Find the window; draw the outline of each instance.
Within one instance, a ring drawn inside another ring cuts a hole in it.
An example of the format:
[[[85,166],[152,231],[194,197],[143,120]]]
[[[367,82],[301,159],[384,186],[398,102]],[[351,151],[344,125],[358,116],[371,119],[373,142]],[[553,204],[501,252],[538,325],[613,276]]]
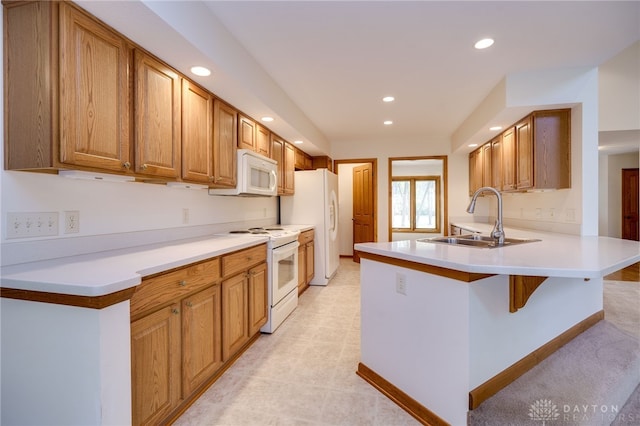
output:
[[[440,233],[440,205],[440,176],[406,176],[406,177],[392,177],[392,231],[398,232]]]

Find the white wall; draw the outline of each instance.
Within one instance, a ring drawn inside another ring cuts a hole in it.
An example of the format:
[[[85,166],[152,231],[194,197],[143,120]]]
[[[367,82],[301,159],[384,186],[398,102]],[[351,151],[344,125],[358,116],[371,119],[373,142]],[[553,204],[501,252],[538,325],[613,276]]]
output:
[[[599,131],[619,131],[640,129],[640,41],[639,40],[599,67],[599,85],[600,89],[599,112]]]

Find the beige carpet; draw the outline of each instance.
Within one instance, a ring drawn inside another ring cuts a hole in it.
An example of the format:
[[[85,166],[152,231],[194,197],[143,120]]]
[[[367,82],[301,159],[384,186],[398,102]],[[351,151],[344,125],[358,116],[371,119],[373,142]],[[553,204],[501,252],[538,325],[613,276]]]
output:
[[[469,424],[473,426],[528,425],[570,425],[574,426],[593,425],[640,425],[640,322],[640,285],[636,282],[605,281],[605,319],[580,335],[557,351],[537,366],[506,387],[469,414]]]

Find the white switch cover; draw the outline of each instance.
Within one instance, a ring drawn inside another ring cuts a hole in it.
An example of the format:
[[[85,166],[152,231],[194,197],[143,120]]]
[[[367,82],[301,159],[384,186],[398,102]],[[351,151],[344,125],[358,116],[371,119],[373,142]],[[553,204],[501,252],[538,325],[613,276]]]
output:
[[[396,273],[396,292],[400,294],[406,295],[406,275],[405,275],[401,273]]]
[[[28,238],[50,236],[54,236],[58,235],[58,212],[8,212],[6,220],[7,239],[22,238]]]

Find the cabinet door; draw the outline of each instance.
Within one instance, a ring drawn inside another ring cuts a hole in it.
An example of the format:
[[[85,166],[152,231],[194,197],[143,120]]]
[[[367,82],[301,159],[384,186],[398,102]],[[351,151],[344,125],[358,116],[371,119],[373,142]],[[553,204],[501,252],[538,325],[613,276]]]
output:
[[[500,192],[502,189],[502,181],[503,177],[502,164],[503,160],[502,143],[502,139],[500,135],[491,142],[491,185]]]
[[[288,195],[294,194],[295,190],[295,179],[294,175],[295,169],[295,149],[290,143],[285,143],[284,146],[284,193]]]
[[[314,262],[314,240],[306,244],[306,282],[309,283],[315,275]]]
[[[249,336],[252,336],[259,332],[261,327],[267,322],[268,316],[268,307],[267,264],[264,263],[249,270]]]
[[[172,410],[176,407],[180,400],[180,364],[181,360],[180,327],[180,314],[178,305],[174,304],[133,322],[131,326],[131,349],[132,393],[132,425],[158,424]]]
[[[256,123],[256,149],[258,153],[268,157],[270,156],[271,148],[270,150],[271,144],[270,140],[271,136],[270,131],[266,128]]]
[[[298,248],[298,288],[299,294],[303,290],[307,282],[306,279],[306,245],[300,244]]]
[[[249,340],[248,313],[248,279],[246,273],[241,273],[222,282],[222,313],[223,319],[222,324],[223,332],[222,336],[223,358],[225,362],[244,345]]]
[[[181,91],[180,76],[167,66],[142,52],[137,50],[135,54],[136,74],[136,112],[135,116],[136,172],[158,177],[173,178],[178,177],[180,172],[181,116]]]
[[[515,128],[512,127],[503,132],[502,137],[502,187],[503,191],[516,190],[516,183],[515,178],[516,174],[515,170],[516,164],[516,143]]]
[[[271,158],[278,162],[277,167],[278,172],[277,176],[278,184],[278,195],[284,194],[284,150],[285,142],[277,136],[272,134],[271,141]]]
[[[483,152],[482,147],[470,153],[469,158],[469,194],[471,195],[478,189],[483,186]]]
[[[182,344],[183,366],[183,397],[187,397],[201,384],[210,377],[222,366],[221,327],[222,320],[221,315],[221,296],[220,285],[216,284],[200,292],[186,298],[182,302]]]
[[[249,118],[239,114],[238,123],[238,148],[242,149],[246,149],[256,151],[256,126],[254,122]]]
[[[492,148],[491,143],[487,143],[482,146],[482,186],[492,187],[492,154],[491,150]]]
[[[214,143],[213,162],[214,186],[219,187],[236,187],[236,178],[237,162],[236,155],[237,133],[237,111],[228,105],[216,99],[214,103]]]
[[[531,117],[527,118],[515,125],[516,155],[516,189],[524,189],[533,188],[534,184],[534,150]]]
[[[183,78],[182,83],[182,151],[181,155],[182,167],[182,180],[208,184],[212,178],[213,120],[213,98],[211,94]]]
[[[130,137],[130,119],[131,103],[129,77],[132,51],[126,40],[68,4],[60,3],[60,161],[64,163],[113,171],[127,171],[131,164]]]

